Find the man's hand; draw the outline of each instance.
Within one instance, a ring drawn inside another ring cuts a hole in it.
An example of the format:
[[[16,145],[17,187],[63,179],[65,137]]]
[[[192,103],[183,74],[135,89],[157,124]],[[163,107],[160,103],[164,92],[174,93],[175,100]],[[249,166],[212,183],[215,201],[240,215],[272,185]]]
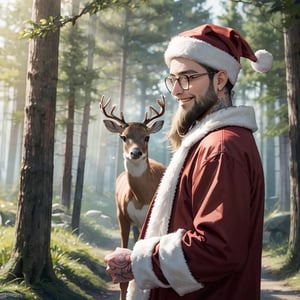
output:
[[[131,254],[131,250],[124,248],[115,248],[117,249],[113,252],[105,256],[105,262],[107,266],[106,270],[108,274],[112,277],[114,283],[116,283],[127,282],[133,279],[133,275],[131,267],[131,260],[130,258]]]

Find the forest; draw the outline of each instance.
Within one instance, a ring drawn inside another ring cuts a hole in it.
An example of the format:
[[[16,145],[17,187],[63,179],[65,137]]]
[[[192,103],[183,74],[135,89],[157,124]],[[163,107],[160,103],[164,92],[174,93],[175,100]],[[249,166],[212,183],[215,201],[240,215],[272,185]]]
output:
[[[300,269],[300,195],[299,184],[300,180],[299,101],[299,81],[295,77],[299,72],[299,53],[295,53],[299,42],[299,20],[300,6],[299,1],[214,1],[172,0],[130,1],[104,1],[56,0],[49,4],[44,0],[16,0],[0,2],[0,63],[1,67],[0,86],[0,145],[2,154],[0,158],[0,228],[16,224],[13,252],[21,256],[21,261],[10,259],[10,263],[0,257],[0,268],[21,276],[23,261],[29,271],[25,280],[28,284],[34,284],[45,278],[55,278],[49,264],[51,227],[53,223],[53,207],[60,207],[69,218],[67,222],[73,234],[79,236],[83,231],[85,214],[89,211],[97,211],[109,218],[113,228],[118,230],[114,199],[116,177],[123,171],[122,140],[105,128],[99,104],[102,95],[111,99],[117,113],[123,112],[127,121],[141,121],[151,105],[156,105],[156,100],[164,96],[166,100],[163,129],[152,135],[149,144],[149,156],[167,166],[172,154],[166,137],[172,114],[178,105],[164,86],[164,78],[169,74],[162,55],[170,38],[177,33],[204,23],[215,23],[235,28],[243,35],[250,44],[272,52],[274,59],[272,71],[264,75],[253,72],[247,62],[242,61],[243,71],[234,90],[234,105],[254,105],[259,128],[255,136],[263,164],[265,179],[265,218],[280,214],[289,217],[289,230],[283,238],[289,240],[287,262]],[[45,244],[34,243],[32,250],[43,259],[27,263],[26,243],[31,243],[33,239]],[[16,218],[9,219],[5,211],[10,204],[17,208]],[[32,264],[45,267],[34,275]],[[40,83],[33,89],[29,83],[34,79]],[[4,241],[5,230],[0,230],[0,243]],[[30,223],[32,216],[37,216],[36,221]],[[37,16],[43,16],[33,20],[35,10]],[[37,72],[43,66],[43,75]],[[26,240],[31,231],[33,237]],[[32,55],[40,59],[33,60]]]

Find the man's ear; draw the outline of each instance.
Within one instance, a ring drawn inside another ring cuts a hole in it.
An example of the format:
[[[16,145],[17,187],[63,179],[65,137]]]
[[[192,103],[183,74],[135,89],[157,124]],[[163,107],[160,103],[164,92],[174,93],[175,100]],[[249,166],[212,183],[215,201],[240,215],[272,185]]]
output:
[[[228,76],[227,71],[223,70],[222,70],[215,74],[214,79],[214,84],[215,92],[221,91],[225,86],[228,80]]]

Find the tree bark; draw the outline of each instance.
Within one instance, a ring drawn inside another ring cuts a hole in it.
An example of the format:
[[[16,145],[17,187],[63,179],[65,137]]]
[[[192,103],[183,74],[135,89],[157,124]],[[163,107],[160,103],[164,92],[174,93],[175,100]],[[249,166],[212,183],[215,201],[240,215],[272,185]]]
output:
[[[120,95],[118,107],[120,112],[124,112],[125,95],[126,87],[126,79],[128,59],[128,46],[129,40],[128,23],[128,17],[129,11],[126,7],[124,10],[124,20],[123,37],[121,49],[121,58],[120,81]],[[116,177],[121,173],[124,171],[123,147],[122,141],[121,141],[119,137],[117,139],[117,149],[118,149],[116,161]]]
[[[73,151],[74,129],[74,123],[76,92],[74,80],[72,80],[72,75],[69,84],[69,90],[67,102],[67,112],[66,135],[64,155],[63,175],[62,180],[61,203],[64,206],[69,210],[71,206],[72,182]],[[79,11],[79,0],[72,0],[72,15],[78,15]],[[76,51],[75,46],[71,46],[72,51]],[[74,40],[71,38],[71,44],[74,44]],[[72,27],[71,30],[75,30],[75,27]]]
[[[65,143],[64,154],[63,174],[62,181],[61,204],[69,210],[71,205],[72,178],[72,173],[73,151],[73,147],[74,125],[75,103],[75,91],[74,87],[70,85],[69,97],[67,101],[67,118]]]
[[[29,50],[25,109],[24,132],[19,198],[18,202],[15,239],[11,257],[5,269],[8,280],[15,278],[22,280],[31,285],[47,280],[54,280],[55,276],[52,266],[50,251],[51,217],[52,199],[53,167],[55,115],[58,60],[59,31],[49,33],[45,38],[37,37],[29,41]],[[37,22],[41,19],[60,15],[60,0],[33,0],[32,20]]]
[[[92,78],[89,78],[86,87],[85,93],[86,93],[84,109],[83,116],[81,132],[80,145],[77,173],[75,189],[74,202],[72,217],[72,229],[75,234],[79,234],[80,217],[83,189],[84,180],[84,176],[86,157],[87,142],[88,138],[88,132],[90,113],[90,106],[91,90]],[[87,67],[88,71],[93,71],[93,65],[95,42],[96,16],[92,15],[89,21],[89,31],[88,48],[87,59],[88,57]]]
[[[279,151],[280,169],[279,196],[279,210],[282,211],[289,211],[290,209],[290,172],[289,167],[290,147],[288,134],[284,134],[280,136],[279,137]]]
[[[288,259],[290,264],[296,269],[300,269],[300,213],[299,209],[300,203],[300,122],[300,84],[299,80],[300,68],[300,22],[298,18],[290,27],[286,28],[284,33],[285,51],[285,59],[287,71],[287,94],[288,102],[289,124],[289,131],[291,147],[291,168],[290,172],[291,178],[291,216],[290,237],[288,249]]]

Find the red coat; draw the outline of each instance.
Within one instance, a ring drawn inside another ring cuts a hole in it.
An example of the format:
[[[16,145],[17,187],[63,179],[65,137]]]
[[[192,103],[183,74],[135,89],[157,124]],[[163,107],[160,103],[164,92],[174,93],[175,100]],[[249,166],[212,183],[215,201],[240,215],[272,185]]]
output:
[[[161,300],[191,299],[212,300],[260,300],[260,282],[264,197],[264,181],[263,172],[259,155],[251,130],[247,128],[236,126],[227,126],[211,131],[188,149],[185,161],[176,185],[170,214],[167,232],[155,238],[154,234],[147,236],[148,225],[151,221],[152,210],[157,208],[151,208],[139,241],[133,251],[133,270],[137,285],[148,290],[146,299]],[[141,297],[130,297],[127,299],[138,299]],[[152,223],[161,222],[164,217],[160,219]],[[149,257],[151,263],[149,272],[149,262]],[[160,207],[161,212],[165,210]]]

